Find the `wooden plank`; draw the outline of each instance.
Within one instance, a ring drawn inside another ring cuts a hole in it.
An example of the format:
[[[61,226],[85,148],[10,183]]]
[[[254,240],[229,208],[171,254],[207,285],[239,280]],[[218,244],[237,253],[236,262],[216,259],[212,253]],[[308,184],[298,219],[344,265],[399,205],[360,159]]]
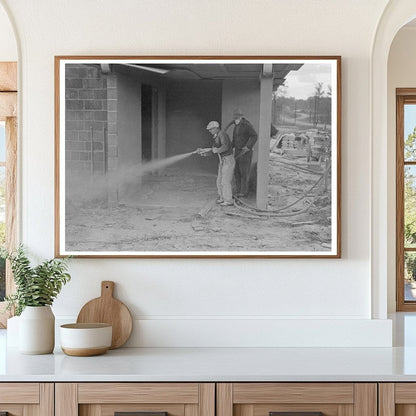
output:
[[[199,386],[199,416],[215,416],[215,383],[200,383]]]
[[[187,404],[185,405],[184,406],[184,415],[187,416],[199,416],[199,405],[195,404]],[[171,412],[169,412],[169,416],[171,415]]]
[[[395,392],[394,390],[395,398],[395,403],[398,404],[415,404],[416,402],[416,383],[395,383]]]
[[[73,383],[55,383],[55,416],[78,416],[77,384]]]
[[[0,91],[17,92],[17,62],[0,62]]]
[[[80,383],[78,386],[78,399],[79,403],[198,403],[199,399],[198,383],[111,383],[107,384],[103,383]]]
[[[216,401],[217,416],[233,416],[233,387],[231,383],[218,383],[216,386],[216,391],[217,403]]]
[[[352,383],[237,383],[233,385],[233,393],[234,403],[250,404],[261,403],[326,403],[349,404],[354,403],[354,392]]]
[[[39,385],[40,401],[39,408],[39,412],[41,416],[54,416],[54,393],[55,385],[52,383],[42,383]]]
[[[377,383],[355,383],[354,386],[354,416],[377,416]]]
[[[44,416],[40,414],[39,407],[38,405],[24,405],[23,408],[23,416]],[[13,412],[12,415],[14,416]]]
[[[379,386],[378,404],[379,408],[379,416],[395,416],[395,387],[394,383],[380,383]]]
[[[354,406],[352,405],[339,405],[338,408],[337,416],[354,416]]]
[[[416,104],[416,97],[404,97],[405,99],[405,104]]]
[[[87,404],[89,405],[83,405],[79,407],[79,416],[103,416],[101,406],[99,405]],[[111,414],[114,415],[114,412]]]
[[[416,416],[416,405],[397,405],[396,407],[396,411],[395,416]]]
[[[406,96],[412,95],[416,96],[416,88],[396,88],[396,96]]]
[[[398,95],[396,102],[396,185],[396,311],[404,311],[404,169],[403,165],[404,161],[404,139],[403,135],[404,129],[404,97]]]
[[[239,416],[253,416],[254,414],[254,406],[252,405],[241,405],[239,409]]]
[[[4,121],[8,117],[16,117],[17,115],[17,93],[13,92],[0,92],[0,121]]]
[[[39,383],[0,383],[0,403],[9,403],[32,404],[39,404]]]

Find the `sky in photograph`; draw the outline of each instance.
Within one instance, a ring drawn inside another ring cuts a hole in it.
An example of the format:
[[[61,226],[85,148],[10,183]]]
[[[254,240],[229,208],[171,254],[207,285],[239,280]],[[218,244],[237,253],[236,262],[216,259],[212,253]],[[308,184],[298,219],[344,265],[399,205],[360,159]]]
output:
[[[294,97],[297,99],[305,99],[315,94],[315,87],[319,82],[323,82],[323,90],[326,94],[328,90],[328,85],[331,85],[331,64],[304,64],[299,70],[290,72],[286,77],[285,85],[287,86],[287,97]]]

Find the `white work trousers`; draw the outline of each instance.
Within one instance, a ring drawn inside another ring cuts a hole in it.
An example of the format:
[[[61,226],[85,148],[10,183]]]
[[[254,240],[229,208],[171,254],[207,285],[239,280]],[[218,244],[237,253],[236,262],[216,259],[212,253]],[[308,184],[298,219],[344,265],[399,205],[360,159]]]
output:
[[[218,168],[217,185],[218,192],[219,198],[223,200],[228,203],[233,203],[232,192],[232,181],[234,173],[235,161],[233,154],[226,156],[220,157],[220,160]]]

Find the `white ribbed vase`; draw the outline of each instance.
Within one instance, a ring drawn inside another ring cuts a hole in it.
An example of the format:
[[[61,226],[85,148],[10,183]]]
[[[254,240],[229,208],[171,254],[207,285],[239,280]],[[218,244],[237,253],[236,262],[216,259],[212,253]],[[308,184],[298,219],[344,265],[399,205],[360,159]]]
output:
[[[55,318],[50,306],[26,306],[21,315],[19,321],[19,352],[26,354],[48,354],[53,352],[55,337]]]

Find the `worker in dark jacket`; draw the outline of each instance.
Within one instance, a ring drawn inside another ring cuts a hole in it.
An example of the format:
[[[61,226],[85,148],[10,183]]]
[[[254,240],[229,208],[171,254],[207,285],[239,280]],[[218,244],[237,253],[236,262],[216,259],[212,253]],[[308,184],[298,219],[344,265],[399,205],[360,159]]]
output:
[[[252,160],[253,148],[257,140],[258,136],[252,125],[244,116],[243,112],[239,109],[236,109],[233,114],[233,121],[230,122],[224,130],[226,131],[231,125],[234,125],[232,144],[234,148],[235,168],[234,173],[236,188],[236,196],[239,197],[247,196],[248,192],[248,185]]]

